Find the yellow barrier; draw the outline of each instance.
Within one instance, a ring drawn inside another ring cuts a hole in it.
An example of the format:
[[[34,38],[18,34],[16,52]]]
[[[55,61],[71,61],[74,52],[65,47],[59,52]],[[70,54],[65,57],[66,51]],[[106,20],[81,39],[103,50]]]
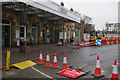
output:
[[[111,43],[107,42],[107,46],[108,45]]]
[[[10,51],[7,51],[7,55],[6,62],[6,70],[9,70],[10,62]]]

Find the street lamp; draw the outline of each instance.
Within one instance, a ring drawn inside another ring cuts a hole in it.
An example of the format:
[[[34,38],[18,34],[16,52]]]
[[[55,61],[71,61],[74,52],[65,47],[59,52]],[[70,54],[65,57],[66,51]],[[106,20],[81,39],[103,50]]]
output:
[[[107,31],[106,32],[106,36],[107,38],[108,30],[108,21],[106,24]]]

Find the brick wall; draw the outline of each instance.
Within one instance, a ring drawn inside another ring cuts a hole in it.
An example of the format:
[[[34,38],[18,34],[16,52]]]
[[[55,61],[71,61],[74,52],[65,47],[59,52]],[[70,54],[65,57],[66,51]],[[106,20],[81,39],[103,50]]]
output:
[[[83,41],[84,39],[84,21],[81,20],[80,31],[80,41]]]

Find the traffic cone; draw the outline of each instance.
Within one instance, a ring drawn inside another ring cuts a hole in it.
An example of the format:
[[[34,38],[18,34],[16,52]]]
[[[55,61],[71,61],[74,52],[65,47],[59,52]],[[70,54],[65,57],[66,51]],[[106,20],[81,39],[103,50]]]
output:
[[[46,58],[46,62],[45,66],[51,66],[50,63],[49,52],[47,52]]]
[[[113,69],[112,73],[111,80],[118,80],[118,72],[117,65],[117,61],[115,59]]]
[[[38,64],[44,64],[43,61],[42,55],[42,51],[40,51],[40,55]]]
[[[53,68],[58,68],[59,67],[57,63],[57,59],[56,54],[55,52],[54,57]]]
[[[100,63],[99,56],[97,56],[96,68],[94,74],[91,75],[97,78],[104,77],[104,74],[103,76],[101,72]]]
[[[64,54],[63,64],[62,69],[68,68],[67,65],[67,63],[66,54]]]

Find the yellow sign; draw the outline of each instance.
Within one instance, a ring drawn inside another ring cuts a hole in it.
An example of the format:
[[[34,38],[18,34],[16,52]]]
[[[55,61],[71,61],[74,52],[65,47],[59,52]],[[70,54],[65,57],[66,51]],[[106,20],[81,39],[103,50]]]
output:
[[[118,41],[115,43],[118,44]]]
[[[10,62],[10,51],[7,51],[7,55],[6,62],[6,70],[9,70]]]
[[[47,32],[49,32],[49,29],[47,29]]]
[[[13,66],[19,68],[19,69],[23,69],[36,65],[36,63],[35,63],[30,60],[26,60],[28,61],[24,61],[19,63],[13,64]]]
[[[107,42],[107,46],[108,45],[111,43]]]

